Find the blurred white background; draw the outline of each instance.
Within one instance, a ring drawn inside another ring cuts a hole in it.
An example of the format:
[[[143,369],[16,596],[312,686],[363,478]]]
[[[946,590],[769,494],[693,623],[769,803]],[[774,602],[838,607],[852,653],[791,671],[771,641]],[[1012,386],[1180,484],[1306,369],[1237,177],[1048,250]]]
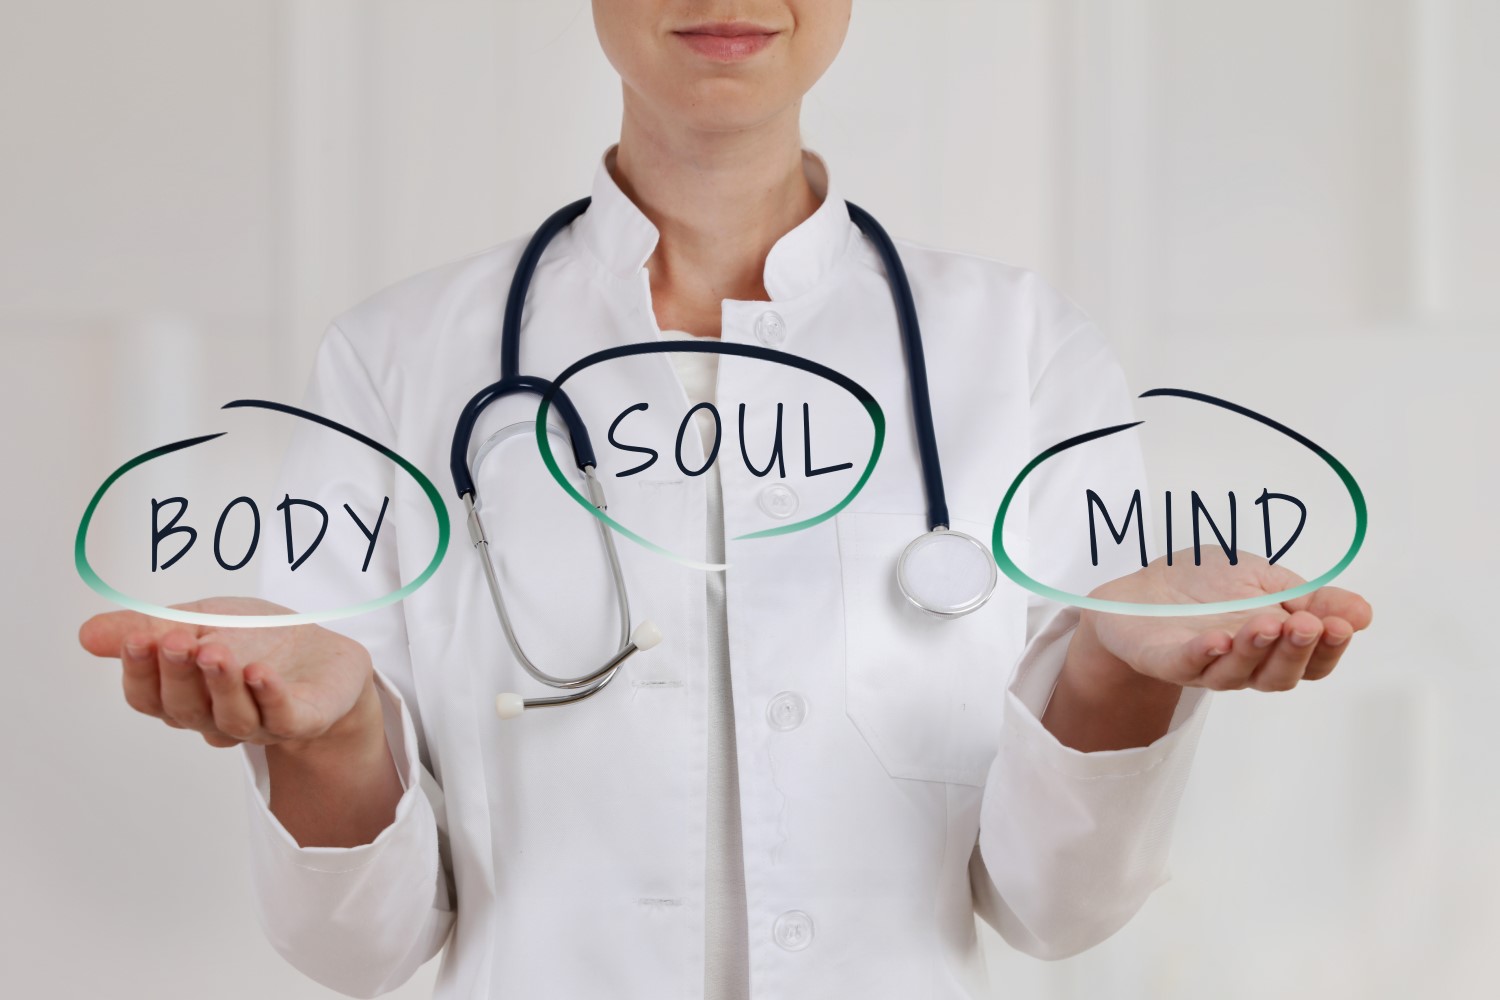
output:
[[[1500,249],[1500,2],[1481,0],[859,0],[845,51],[805,104],[806,143],[825,155],[845,192],[901,236],[1035,268],[1084,306],[1114,339],[1135,387],[1178,386],[1249,400],[1329,447],[1359,476],[1371,506],[1369,543],[1341,584],[1369,596],[1377,619],[1333,678],[1286,695],[1224,694],[1215,700],[1177,834],[1172,879],[1118,936],[1077,959],[1045,964],[1012,952],[983,925],[998,996],[1060,1000],[1479,998],[1500,995],[1489,954],[1500,935],[1500,793],[1492,731],[1500,687],[1483,631],[1494,604],[1497,397]],[[554,208],[587,192],[598,155],[618,135],[619,83],[595,43],[588,0],[7,0],[0,14],[0,345],[3,349],[5,607],[10,710],[0,740],[6,767],[0,825],[0,992],[13,997],[304,998],[331,996],[283,964],[260,937],[247,892],[239,761],[125,708],[116,666],[77,648],[77,624],[105,607],[73,573],[72,536],[89,493],[124,458],[203,426],[219,403],[240,396],[296,400],[326,321],[385,283],[531,230]],[[396,995],[427,996],[435,964]]]

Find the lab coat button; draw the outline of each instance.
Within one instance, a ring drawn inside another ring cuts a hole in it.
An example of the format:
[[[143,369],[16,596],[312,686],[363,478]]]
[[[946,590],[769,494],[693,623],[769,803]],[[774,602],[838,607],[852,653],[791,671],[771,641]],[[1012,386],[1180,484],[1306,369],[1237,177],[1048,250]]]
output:
[[[798,951],[804,949],[811,943],[813,936],[813,924],[811,919],[804,911],[792,910],[784,913],[777,917],[773,926],[773,938],[780,947],[788,951]]]
[[[764,344],[771,347],[777,347],[786,341],[787,329],[784,319],[777,313],[773,311],[767,311],[760,314],[755,323],[755,332],[758,339]]]
[[[806,717],[807,711],[807,702],[799,693],[784,690],[776,695],[768,702],[766,716],[771,728],[777,731],[790,731],[800,726]]]
[[[791,516],[796,510],[798,506],[798,499],[794,491],[782,484],[775,484],[762,489],[758,497],[758,504],[765,513],[773,517],[783,519]]]

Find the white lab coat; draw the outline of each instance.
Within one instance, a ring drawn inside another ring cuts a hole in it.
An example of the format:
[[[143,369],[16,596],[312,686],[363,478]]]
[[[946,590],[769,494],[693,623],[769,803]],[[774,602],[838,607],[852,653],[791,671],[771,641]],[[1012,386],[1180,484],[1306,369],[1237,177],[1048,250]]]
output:
[[[736,537],[785,522],[787,504],[761,503],[778,484],[804,517],[837,503],[870,453],[870,423],[827,383],[762,362],[723,356],[719,370],[730,642],[753,996],[763,999],[992,997],[973,921],[976,911],[1014,947],[1042,959],[1069,957],[1110,937],[1166,878],[1170,833],[1209,700],[1204,689],[1185,689],[1168,733],[1149,747],[1085,754],[1063,746],[1039,724],[1078,613],[1031,595],[1004,578],[986,607],[958,621],[936,621],[903,604],[894,582],[895,560],[926,519],[897,320],[879,256],[851,220],[821,158],[809,150],[804,161],[824,204],[772,247],[764,275],[771,301],[724,301],[723,341],[767,345],[829,365],[870,389],[887,416],[885,447],[869,483],[839,515],[798,533],[750,541]],[[359,848],[300,848],[269,811],[263,749],[245,746],[256,906],[273,946],[305,974],[352,996],[390,991],[448,943],[436,990],[439,998],[693,998],[703,993],[706,777],[705,590],[702,572],[620,538],[634,619],[654,619],[666,640],[631,659],[610,688],[582,704],[497,720],[496,693],[556,694],[528,680],[502,637],[447,469],[452,428],[463,402],[498,375],[503,302],[526,235],[392,286],[339,318],[323,340],[304,405],[387,443],[432,478],[447,501],[454,543],[434,578],[399,605],[331,624],[370,648],[404,791],[391,826]],[[992,520],[1007,486],[1031,455],[1071,435],[1132,419],[1131,394],[1104,336],[1081,310],[1030,270],[897,239],[922,322],[934,417],[953,525],[989,543]],[[475,472],[521,641],[544,670],[572,676],[603,662],[618,640],[612,591],[592,520],[550,477],[526,433],[486,453]],[[600,158],[588,211],[552,242],[535,273],[523,329],[522,371],[548,377],[597,349],[658,338],[646,269],[657,230],[614,183]],[[374,453],[312,424],[299,426],[285,465],[289,493],[356,508],[368,525],[390,496],[382,543],[363,573],[364,538],[333,520],[322,548],[295,572],[266,572],[264,596],[306,610],[351,604],[415,578],[435,550],[432,507],[412,480]],[[667,550],[703,558],[705,480],[680,473],[670,452],[687,405],[668,356],[657,354],[594,368],[566,386],[590,427],[613,517]],[[1006,543],[1033,575],[1076,591],[1139,568],[1132,546],[1101,545],[1102,569],[1090,568],[1084,489],[1115,493],[1119,511],[1144,478],[1138,443],[1127,433],[1052,460],[1021,494]],[[776,402],[785,402],[787,478],[753,476],[738,455],[736,403],[746,402],[752,457],[763,468]],[[535,417],[535,396],[495,405],[474,435],[473,456],[499,426]],[[800,401],[812,397],[814,465],[852,460],[855,472],[804,477]],[[645,457],[608,443],[611,421],[639,401],[618,435],[661,452],[647,472],[620,477]],[[702,465],[702,444],[690,428],[682,439],[686,466]]]

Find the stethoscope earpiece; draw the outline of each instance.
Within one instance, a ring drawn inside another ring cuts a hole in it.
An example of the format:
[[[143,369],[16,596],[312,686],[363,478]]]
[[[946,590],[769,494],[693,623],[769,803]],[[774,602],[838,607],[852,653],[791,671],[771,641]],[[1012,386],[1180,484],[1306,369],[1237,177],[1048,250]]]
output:
[[[641,622],[632,633],[631,641],[637,650],[643,651],[651,649],[662,641],[663,635],[659,628],[650,619]]]
[[[619,665],[632,653],[650,649],[662,642],[663,634],[657,625],[647,618],[634,629],[626,646],[613,660],[593,676],[597,677],[603,670],[608,672],[590,687],[575,694],[558,698],[526,699],[517,693],[509,692],[496,695],[496,713],[502,720],[514,718],[522,714],[527,708],[545,705],[565,704],[585,698],[603,688],[613,676]],[[566,686],[587,681],[589,677],[577,681],[555,686]]]

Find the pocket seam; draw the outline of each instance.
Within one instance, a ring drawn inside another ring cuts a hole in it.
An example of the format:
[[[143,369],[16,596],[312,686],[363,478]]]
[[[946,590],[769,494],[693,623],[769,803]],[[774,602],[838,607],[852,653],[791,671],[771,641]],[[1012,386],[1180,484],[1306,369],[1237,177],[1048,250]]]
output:
[[[862,721],[854,711],[850,693],[852,689],[853,659],[851,655],[849,589],[845,585],[848,575],[845,547],[847,533],[852,530],[851,517],[865,515],[892,515],[925,518],[926,512],[871,510],[848,511],[851,520],[844,520],[842,514],[835,518],[837,546],[840,564],[841,603],[844,614],[844,639],[843,643],[845,714],[888,776],[900,780],[915,780],[983,788],[990,768],[988,763],[972,767],[962,766],[955,762],[931,767],[893,765],[901,756],[900,747],[891,745],[870,719]],[[949,516],[952,526],[972,527],[982,532],[983,524],[975,519]],[[997,747],[1001,734],[996,732]]]

